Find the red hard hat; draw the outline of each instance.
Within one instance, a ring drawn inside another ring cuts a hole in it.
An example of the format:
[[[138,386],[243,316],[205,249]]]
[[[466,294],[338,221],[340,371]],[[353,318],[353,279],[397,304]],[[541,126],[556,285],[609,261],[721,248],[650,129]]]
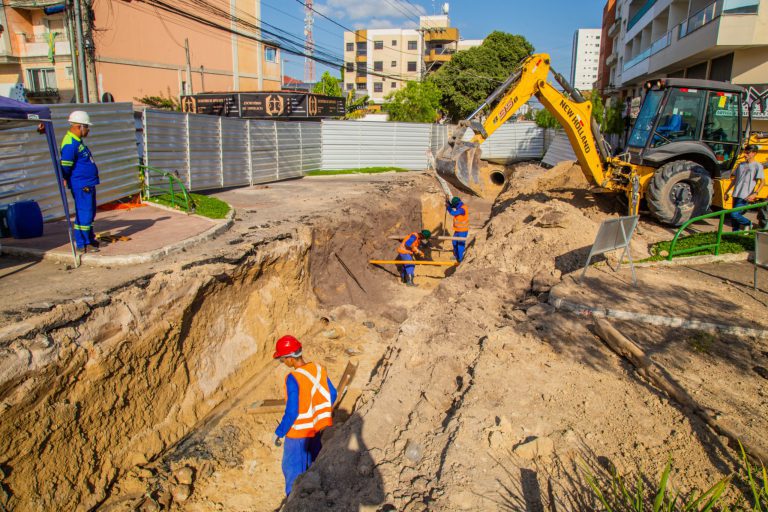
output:
[[[273,356],[274,359],[290,355],[302,350],[302,345],[296,338],[290,335],[284,335],[276,343],[275,352]]]

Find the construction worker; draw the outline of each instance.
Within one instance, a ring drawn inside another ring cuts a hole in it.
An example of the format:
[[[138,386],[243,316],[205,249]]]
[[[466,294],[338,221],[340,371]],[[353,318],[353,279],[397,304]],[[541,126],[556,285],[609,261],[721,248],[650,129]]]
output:
[[[414,261],[414,255],[418,255],[423,258],[425,254],[418,248],[421,242],[430,238],[432,233],[428,230],[423,230],[420,232],[414,232],[410,234],[403,240],[398,248],[398,255],[396,259],[407,261]],[[403,264],[405,265],[398,265],[398,269],[400,273],[402,282],[409,286],[415,286],[414,281],[415,265]]]
[[[467,238],[469,227],[469,218],[468,207],[463,203],[459,197],[453,197],[450,202],[446,201],[446,210],[453,218],[453,237]],[[457,262],[461,262],[464,256],[466,241],[452,241],[454,255]]]
[[[274,434],[273,441],[275,446],[281,446],[281,438],[285,437],[282,465],[285,482],[286,495],[290,494],[294,480],[308,469],[317,457],[322,447],[321,438],[322,430],[332,425],[332,406],[337,397],[337,392],[323,367],[315,363],[307,363],[302,356],[302,344],[292,335],[284,335],[277,341],[273,358],[278,359],[292,370],[285,378],[286,404],[284,415]]]
[[[732,173],[731,181],[724,194],[725,199],[728,200],[731,190],[733,190],[733,199],[732,208],[737,208],[748,204],[755,201],[764,183],[764,172],[763,165],[755,160],[759,150],[758,145],[750,144],[745,147],[745,152],[747,157],[747,161],[740,164]],[[744,216],[742,212],[730,212],[732,230],[736,231],[752,229],[752,222]]]
[[[68,118],[71,127],[62,140],[61,149],[61,163],[65,184],[70,188],[75,204],[75,222],[74,226],[77,249],[79,253],[91,252],[99,252],[99,244],[94,234],[93,226],[96,210],[96,187],[99,183],[98,169],[89,150],[82,141],[89,134],[91,122],[88,113],[81,111],[73,111]]]

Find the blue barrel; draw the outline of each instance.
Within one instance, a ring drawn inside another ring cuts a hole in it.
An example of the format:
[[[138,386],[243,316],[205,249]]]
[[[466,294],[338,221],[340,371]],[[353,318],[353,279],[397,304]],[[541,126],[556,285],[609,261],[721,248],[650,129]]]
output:
[[[7,217],[7,223],[13,238],[19,239],[39,237],[43,235],[43,219],[41,210],[37,202],[29,200],[12,203],[8,206]]]

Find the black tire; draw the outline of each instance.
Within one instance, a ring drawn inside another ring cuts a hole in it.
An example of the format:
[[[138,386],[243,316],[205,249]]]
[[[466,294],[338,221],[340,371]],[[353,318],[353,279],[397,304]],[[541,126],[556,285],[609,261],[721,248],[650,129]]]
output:
[[[709,173],[703,166],[691,161],[682,160],[670,162],[657,169],[651,181],[646,194],[647,203],[650,211],[662,223],[674,226],[679,226],[691,218],[707,213],[710,207],[713,194],[713,182]]]
[[[760,229],[766,229],[768,226],[768,206],[765,206],[757,209],[757,216],[758,224]]]

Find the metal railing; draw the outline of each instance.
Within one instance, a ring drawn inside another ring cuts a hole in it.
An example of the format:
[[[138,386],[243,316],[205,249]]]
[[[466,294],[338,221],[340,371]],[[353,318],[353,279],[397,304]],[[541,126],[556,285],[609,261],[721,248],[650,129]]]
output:
[[[727,214],[765,207],[768,206],[768,201],[756,203],[735,208],[713,212],[693,218],[682,224],[676,233],[670,245],[666,260],[671,261],[673,257],[707,250],[714,249],[714,255],[719,255],[720,247],[722,240],[724,221]],[[678,240],[682,232],[691,224],[696,222],[719,216],[719,223],[715,243],[701,245],[675,251]]]
[[[627,31],[628,31],[645,15],[656,2],[658,0],[649,0],[628,20]]]
[[[188,213],[195,213],[195,205],[186,188],[178,176],[174,173],[159,169],[150,166],[140,165],[141,174],[142,196],[147,200],[154,196],[162,195],[167,193],[170,197],[170,202],[172,206],[182,208]],[[150,172],[160,176],[168,181],[166,183],[155,185],[151,184],[153,180],[149,180]]]

